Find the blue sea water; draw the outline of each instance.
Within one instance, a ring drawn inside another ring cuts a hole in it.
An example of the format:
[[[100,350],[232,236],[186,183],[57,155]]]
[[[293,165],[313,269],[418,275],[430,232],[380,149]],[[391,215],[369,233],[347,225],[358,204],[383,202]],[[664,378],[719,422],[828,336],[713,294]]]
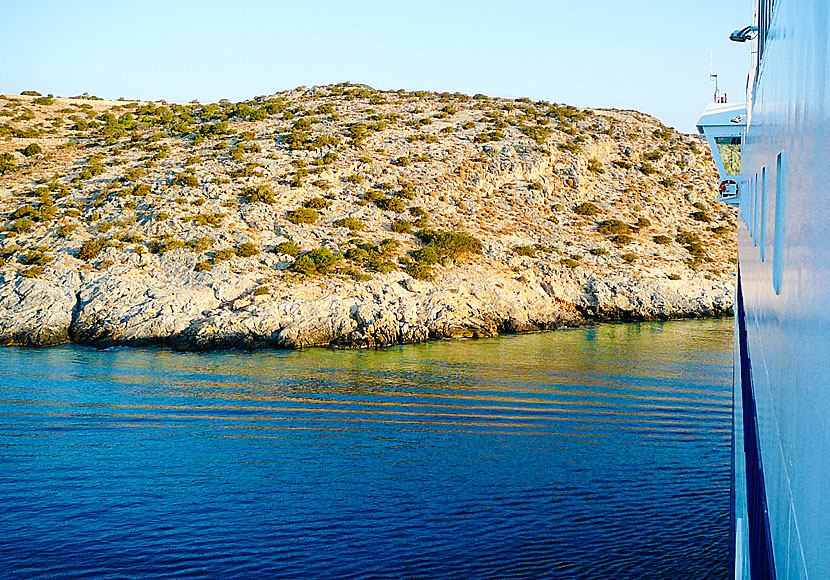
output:
[[[0,576],[4,578],[306,578],[546,578],[683,579],[725,578],[728,554],[732,320],[617,325],[474,341],[444,341],[372,351],[313,349],[295,352],[177,353],[165,350],[92,349],[69,346],[45,350],[0,348]]]

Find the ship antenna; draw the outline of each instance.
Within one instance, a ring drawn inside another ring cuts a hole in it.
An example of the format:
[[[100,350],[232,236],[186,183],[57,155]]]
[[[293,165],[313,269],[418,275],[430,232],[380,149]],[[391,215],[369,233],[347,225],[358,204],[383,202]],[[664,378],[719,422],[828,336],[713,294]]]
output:
[[[709,80],[715,82],[714,101],[716,104],[719,100],[718,74],[712,74],[713,64],[713,53],[710,47],[709,72]]]

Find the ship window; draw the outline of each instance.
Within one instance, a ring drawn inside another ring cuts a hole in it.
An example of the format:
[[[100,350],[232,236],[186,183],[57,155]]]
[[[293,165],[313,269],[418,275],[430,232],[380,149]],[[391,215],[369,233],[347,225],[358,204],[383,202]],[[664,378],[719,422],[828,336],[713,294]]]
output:
[[[715,142],[717,146],[719,154],[723,163],[725,171],[727,175],[736,175],[740,174],[741,162],[741,136],[734,136],[732,137],[715,137]]]
[[[781,282],[783,271],[783,253],[784,219],[786,196],[786,155],[783,151],[777,156],[776,171],[775,204],[774,227],[773,268],[773,286],[776,294],[780,294],[781,290]]]
[[[746,195],[742,195],[740,206],[740,210],[744,223],[751,233],[751,204],[751,197],[749,195],[753,188],[754,178],[750,177],[746,190]]]
[[[758,174],[755,174],[753,181],[753,191],[750,212],[750,234],[756,246],[757,246],[757,214],[756,212],[758,204]]]
[[[766,227],[766,213],[767,185],[767,170],[766,166],[762,168],[760,187],[760,205],[759,210],[760,216],[758,228],[759,232],[757,244],[760,246],[760,258],[763,263],[765,260],[765,249]]]

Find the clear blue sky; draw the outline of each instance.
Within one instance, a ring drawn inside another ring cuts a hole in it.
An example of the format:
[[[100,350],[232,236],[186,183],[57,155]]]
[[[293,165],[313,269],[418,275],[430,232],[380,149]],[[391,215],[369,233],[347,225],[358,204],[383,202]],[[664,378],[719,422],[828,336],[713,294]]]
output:
[[[120,97],[210,102],[225,98],[235,101],[299,86],[349,81],[366,83],[381,89],[420,89],[542,99],[581,106],[632,108],[648,112],[680,130],[692,131],[697,115],[710,100],[714,85],[708,79],[710,53],[722,87],[734,102],[743,98],[749,59],[749,46],[728,42],[728,33],[751,22],[751,0],[458,0],[340,0],[299,0],[292,2],[257,0],[106,0],[3,0],[3,17],[0,21],[0,92],[13,93],[32,89],[67,97],[85,92],[108,98]]]

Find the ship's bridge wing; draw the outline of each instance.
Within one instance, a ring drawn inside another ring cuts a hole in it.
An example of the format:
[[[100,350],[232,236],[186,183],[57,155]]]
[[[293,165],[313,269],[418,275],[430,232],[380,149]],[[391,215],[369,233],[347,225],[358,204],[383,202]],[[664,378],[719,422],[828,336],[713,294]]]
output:
[[[721,180],[731,180],[736,181],[741,172],[741,148],[746,126],[746,107],[740,104],[712,103],[705,110],[697,123],[697,129],[706,139],[716,163]]]

